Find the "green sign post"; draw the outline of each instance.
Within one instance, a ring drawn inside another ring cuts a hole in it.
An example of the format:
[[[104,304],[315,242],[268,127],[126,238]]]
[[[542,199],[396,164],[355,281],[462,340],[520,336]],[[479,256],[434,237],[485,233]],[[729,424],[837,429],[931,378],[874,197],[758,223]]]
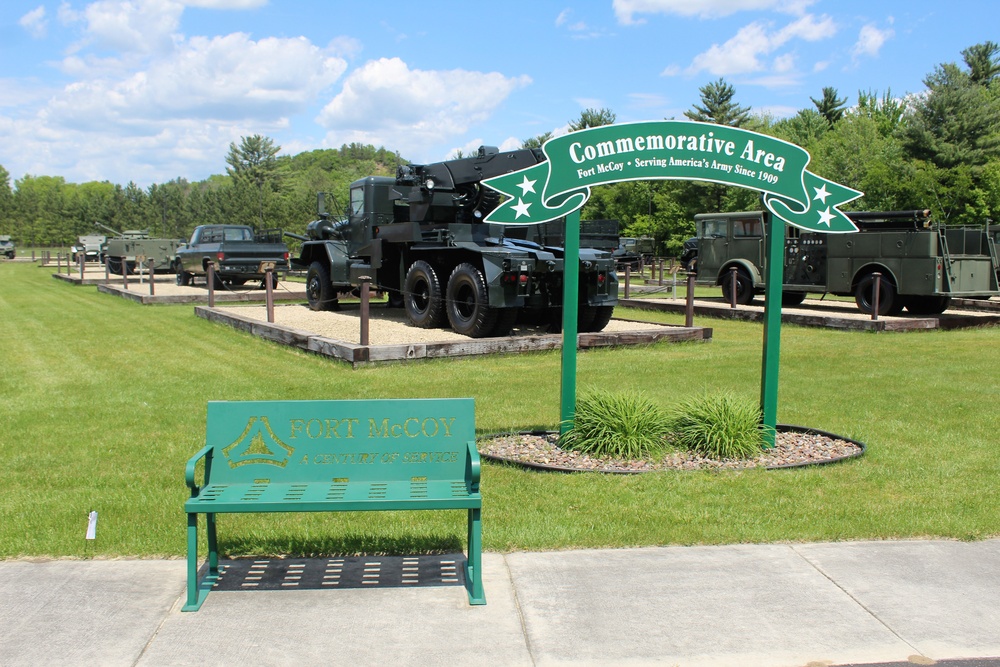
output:
[[[575,406],[577,286],[578,275],[569,268],[578,262],[579,210],[588,200],[592,186],[634,180],[688,180],[713,182],[761,191],[763,204],[773,215],[769,235],[761,398],[764,427],[772,444],[776,421],[783,235],[782,221],[807,230],[828,233],[850,233],[858,229],[838,208],[863,194],[806,171],[811,156],[803,149],[782,140],[738,128],[688,121],[646,121],[590,128],[551,139],[541,147],[548,160],[528,168],[482,181],[505,196],[505,201],[488,215],[485,221],[508,224],[534,224],[567,217],[563,336],[562,431],[571,427]]]

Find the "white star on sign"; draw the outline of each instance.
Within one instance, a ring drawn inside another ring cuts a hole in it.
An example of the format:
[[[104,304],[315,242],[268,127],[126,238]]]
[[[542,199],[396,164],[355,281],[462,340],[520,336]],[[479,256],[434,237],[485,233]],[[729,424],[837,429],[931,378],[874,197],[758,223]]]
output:
[[[816,195],[812,198],[815,200],[819,200],[825,204],[827,197],[831,195],[826,189],[825,183],[821,185],[821,188],[814,188]]]
[[[518,204],[511,206],[516,213],[515,220],[523,215],[528,217],[529,213],[528,210],[531,204],[529,203],[525,203],[520,197],[518,200]]]
[[[535,193],[534,187],[533,187],[537,180],[533,180],[529,181],[525,175],[522,182],[516,186],[522,188],[522,194],[526,196],[528,192]]]
[[[830,227],[830,221],[836,217],[830,213],[830,209],[829,207],[824,211],[819,211],[819,220],[818,224],[824,224],[828,227]]]

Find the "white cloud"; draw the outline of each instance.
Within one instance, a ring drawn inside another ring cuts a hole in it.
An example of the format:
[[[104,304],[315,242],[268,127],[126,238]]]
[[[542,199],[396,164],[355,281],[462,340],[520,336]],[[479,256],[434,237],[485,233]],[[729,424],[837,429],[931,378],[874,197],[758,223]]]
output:
[[[685,73],[692,75],[704,71],[720,76],[725,76],[767,71],[763,57],[773,53],[793,40],[816,41],[832,37],[837,29],[833,20],[827,16],[806,15],[776,31],[771,30],[771,24],[760,21],[753,22],[741,28],[736,35],[721,45],[715,43],[706,51],[694,57]],[[777,72],[788,72],[792,56],[785,54],[777,56],[773,62]]]
[[[336,81],[346,69],[346,61],[329,55],[302,37],[293,39],[267,38],[254,42],[245,34],[235,33],[215,38],[195,37],[169,57],[154,61],[148,68],[121,79],[103,78],[79,81],[67,87],[50,105],[47,111],[49,121],[71,127],[93,126],[108,123],[134,127],[150,127],[168,119],[230,122],[242,119],[252,119],[264,123],[281,123],[283,118],[300,111],[322,91]]]
[[[18,22],[33,38],[42,38],[46,35],[47,27],[46,11],[44,6],[40,6],[32,10],[21,17]]]
[[[263,6],[267,4],[268,0],[178,0],[186,6],[212,9],[233,10],[238,10],[251,9]]]
[[[885,30],[880,30],[873,24],[867,24],[861,28],[858,39],[852,50],[852,54],[856,59],[862,56],[876,57],[884,43],[894,36],[894,30],[890,28]]]
[[[395,147],[403,154],[414,156],[467,131],[469,127],[486,120],[513,91],[531,83],[528,76],[508,77],[496,72],[486,73],[461,70],[434,71],[411,69],[400,58],[382,58],[368,63],[351,73],[344,82],[342,89],[322,110],[316,120],[329,131],[326,142],[331,146],[354,141]]]
[[[173,47],[174,35],[177,31],[184,6],[173,0],[138,0],[133,3],[114,0],[101,0],[90,4],[79,14],[65,13],[66,18],[73,17],[86,23],[84,44],[94,44],[99,48],[128,53],[146,53],[168,51]],[[83,44],[79,44],[74,48],[80,48]]]
[[[636,0],[613,0],[613,8],[619,22],[626,25],[643,23],[645,19],[636,19],[635,14],[664,14],[688,17],[696,16],[703,19],[724,17],[742,11],[757,11],[766,10],[795,15],[801,15],[817,0]]]
[[[569,19],[572,12],[570,9],[566,9],[560,12],[555,21],[556,27],[560,27],[566,23]]]

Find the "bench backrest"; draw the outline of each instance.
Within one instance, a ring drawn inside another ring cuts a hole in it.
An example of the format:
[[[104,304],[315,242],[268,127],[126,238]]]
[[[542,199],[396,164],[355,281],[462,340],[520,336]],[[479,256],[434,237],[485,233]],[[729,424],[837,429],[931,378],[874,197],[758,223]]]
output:
[[[328,481],[409,481],[415,477],[425,477],[429,480],[460,480],[466,477],[468,442],[475,440],[474,399],[395,399],[359,400],[208,402],[206,444],[215,446],[209,476],[212,484],[244,483],[267,479],[270,483]]]

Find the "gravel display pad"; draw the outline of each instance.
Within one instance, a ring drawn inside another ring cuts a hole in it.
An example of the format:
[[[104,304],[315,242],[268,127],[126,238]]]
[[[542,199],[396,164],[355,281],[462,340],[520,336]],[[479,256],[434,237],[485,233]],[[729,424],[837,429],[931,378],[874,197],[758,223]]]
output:
[[[753,468],[777,469],[830,463],[862,455],[865,450],[864,444],[844,437],[805,427],[779,424],[777,428],[775,447],[752,459],[710,459],[688,452],[674,452],[660,460],[623,460],[596,458],[578,452],[566,451],[557,446],[558,434],[553,432],[508,433],[483,436],[478,440],[478,448],[483,458],[539,469],[569,472],[598,472],[626,474],[666,470],[735,470]]]

